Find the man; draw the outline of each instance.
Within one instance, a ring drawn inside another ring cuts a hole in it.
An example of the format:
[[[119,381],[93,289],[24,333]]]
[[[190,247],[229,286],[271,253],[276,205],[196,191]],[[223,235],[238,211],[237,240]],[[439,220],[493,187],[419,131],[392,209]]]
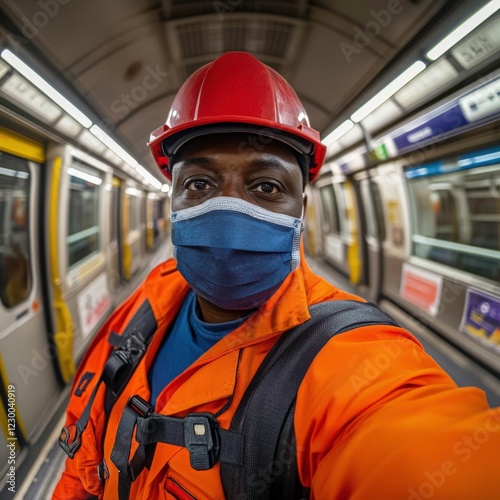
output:
[[[214,441],[235,438],[228,430],[249,386],[268,352],[299,325],[307,325],[314,305],[332,301],[360,299],[335,288],[309,270],[300,247],[300,234],[305,205],[304,184],[316,176],[326,154],[295,93],[279,75],[247,53],[227,53],[191,76],[177,94],[165,125],[153,133],[150,145],[158,165],[172,181],[172,236],[175,258],[157,267],[128,301],[117,310],[94,340],[76,375],[62,442],[71,456],[53,497],[57,499],[100,497],[106,499],[222,499],[230,495],[223,465],[226,451],[210,455],[198,440],[207,438],[203,421],[215,425]],[[296,469],[305,493],[299,488],[292,493],[318,499],[345,499],[498,498],[500,490],[496,474],[500,437],[500,411],[489,409],[482,391],[472,388],[458,389],[408,332],[389,323],[363,326],[354,317],[352,329],[330,339],[311,362],[297,392],[293,421],[294,446],[288,451],[297,458]],[[234,498],[259,498],[264,490],[270,499],[269,489],[284,475],[284,454],[251,476],[235,479],[255,488],[256,494],[239,491]],[[105,377],[113,391],[97,383],[112,352],[120,368],[113,367]],[[119,374],[124,358],[138,359],[128,380]],[[251,449],[254,436],[245,436],[245,450]],[[146,349],[144,331],[155,331]],[[262,435],[270,422],[262,420]],[[281,397],[278,390],[269,399]]]

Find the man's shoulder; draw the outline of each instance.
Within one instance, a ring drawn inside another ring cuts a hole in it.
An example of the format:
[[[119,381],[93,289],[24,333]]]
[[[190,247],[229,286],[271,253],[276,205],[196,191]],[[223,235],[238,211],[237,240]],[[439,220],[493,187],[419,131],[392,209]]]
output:
[[[149,282],[159,280],[163,278],[168,275],[175,274],[179,274],[177,270],[177,264],[174,258],[170,258],[162,262],[154,267],[149,273],[143,282],[143,286],[144,285]]]
[[[308,297],[308,302],[310,305],[328,301],[341,300],[349,300],[361,302],[366,302],[366,300],[357,295],[343,289],[333,284],[317,274],[310,272],[305,277],[305,286]]]

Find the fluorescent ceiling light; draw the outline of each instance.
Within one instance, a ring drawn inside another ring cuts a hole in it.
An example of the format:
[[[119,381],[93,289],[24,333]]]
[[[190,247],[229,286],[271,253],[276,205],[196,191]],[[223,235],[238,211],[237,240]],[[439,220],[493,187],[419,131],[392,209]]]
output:
[[[421,61],[417,61],[396,78],[388,85],[351,115],[351,120],[356,123],[361,121],[372,112],[392,96],[405,85],[426,68],[426,64]]]
[[[86,173],[71,167],[69,168],[68,169],[68,174],[72,176],[76,177],[89,182],[96,185],[100,185],[102,183],[102,179],[100,178]]]
[[[348,119],[331,132],[327,137],[322,140],[322,143],[327,146],[328,146],[340,139],[343,136],[354,127],[354,123],[349,119]]]
[[[151,175],[149,180],[152,186],[159,190],[162,188],[162,185],[160,181],[153,176]]]
[[[159,190],[163,187],[162,186],[161,182],[157,179],[146,169],[141,165],[136,166],[136,172],[137,172],[148,182],[154,187]]]
[[[6,81],[2,83],[1,88],[2,92],[22,105],[27,108],[33,113],[44,119],[47,123],[51,123],[63,116],[69,116],[63,112],[62,109],[58,106],[50,99],[27,81],[17,73],[13,73]],[[77,124],[80,129],[82,128]]]
[[[90,132],[93,134],[115,153],[124,161],[134,169],[138,166],[138,162],[120,146],[108,135],[101,129],[97,125],[93,125],[90,129]]]
[[[152,175],[141,165],[137,165],[136,168],[136,170],[143,178],[147,179],[149,175]]]
[[[492,0],[463,23],[459,26],[434,47],[426,54],[427,58],[434,60],[438,59],[442,55],[492,15],[500,8],[500,0]]]
[[[170,191],[170,186],[167,184],[163,184],[161,188],[161,191],[167,193]]]
[[[83,127],[88,128],[92,125],[92,121],[69,101],[50,85],[34,71],[16,56],[9,49],[5,49],[1,52],[0,56],[38,88],[42,91],[57,104],[80,123]]]
[[[135,188],[131,187],[127,187],[125,190],[125,193],[131,196],[138,197],[142,196],[141,195],[141,191]]]

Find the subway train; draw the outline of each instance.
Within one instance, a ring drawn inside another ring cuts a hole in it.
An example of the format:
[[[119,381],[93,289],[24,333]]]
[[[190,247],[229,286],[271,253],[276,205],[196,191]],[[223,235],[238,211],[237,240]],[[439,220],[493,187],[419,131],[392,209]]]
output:
[[[1,394],[0,417],[2,428],[0,439],[0,457],[1,477],[6,478],[11,456],[15,453],[7,445],[17,442],[16,456],[18,466],[23,462],[23,450],[34,444],[51,422],[63,387],[70,381],[77,363],[91,339],[121,298],[129,295],[137,284],[141,271],[150,265],[152,255],[161,248],[169,231],[168,195],[127,175],[123,170],[76,147],[74,143],[43,131],[32,123],[3,108],[0,112],[0,387]]]
[[[318,181],[308,188],[308,203],[305,245],[309,254],[327,262],[348,279],[353,288],[367,299],[380,303],[399,317],[416,319],[498,377],[500,373],[500,145],[500,74],[497,70],[427,107],[408,119],[338,155],[325,166]]]
[[[317,181],[306,187],[308,199],[303,237],[307,258],[325,264],[345,278],[352,291],[379,304],[404,325],[404,318],[411,318],[463,352],[498,379],[500,369],[500,70],[491,62],[464,73],[463,85],[440,86],[440,78],[454,69],[445,58],[429,68],[434,87],[418,79],[397,93],[391,101],[399,116],[386,103],[328,148],[328,157]],[[16,465],[20,465],[47,430],[52,428],[61,397],[86,347],[118,302],[130,294],[150,267],[167,256],[170,230],[168,193],[144,181],[85,130],[75,133],[67,116],[53,117],[55,111],[30,88],[30,101],[11,103],[9,91],[28,85],[15,74],[7,74],[0,64],[0,81],[14,80],[0,90],[0,412],[0,494],[9,465],[11,436],[16,438]],[[46,128],[42,115],[55,124]]]

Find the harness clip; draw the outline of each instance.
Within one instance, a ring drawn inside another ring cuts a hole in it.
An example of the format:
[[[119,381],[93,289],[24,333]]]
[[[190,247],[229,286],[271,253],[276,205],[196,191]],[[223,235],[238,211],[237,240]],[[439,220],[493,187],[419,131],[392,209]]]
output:
[[[207,470],[212,468],[218,460],[219,448],[219,442],[218,423],[216,419],[212,414],[206,413],[188,415],[183,418],[184,428],[184,445],[188,450],[190,454],[190,463],[192,468],[196,470]]]
[[[127,404],[137,413],[138,413],[140,417],[146,417],[153,412],[153,407],[146,401],[142,397],[135,395],[130,398]]]
[[[63,428],[61,434],[59,438],[59,445],[68,456],[72,460],[81,445],[81,433],[77,425],[71,425]]]

